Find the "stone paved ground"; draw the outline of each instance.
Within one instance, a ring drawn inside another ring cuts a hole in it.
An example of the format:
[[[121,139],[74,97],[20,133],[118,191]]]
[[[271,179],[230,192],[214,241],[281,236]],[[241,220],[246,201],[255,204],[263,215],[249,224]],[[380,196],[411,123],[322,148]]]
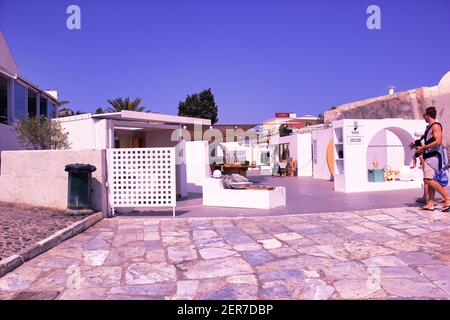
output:
[[[15,254],[18,254],[37,242],[45,239],[56,232],[69,226],[75,222],[83,219],[83,217],[68,216],[61,210],[12,204],[0,202],[0,261]]]
[[[450,292],[450,215],[438,212],[432,213],[409,208],[315,214],[292,216],[252,218],[216,218],[168,219],[124,217],[103,220],[94,227],[30,261],[0,279],[0,297],[7,300],[18,293],[31,291],[59,299],[422,299],[449,299]]]

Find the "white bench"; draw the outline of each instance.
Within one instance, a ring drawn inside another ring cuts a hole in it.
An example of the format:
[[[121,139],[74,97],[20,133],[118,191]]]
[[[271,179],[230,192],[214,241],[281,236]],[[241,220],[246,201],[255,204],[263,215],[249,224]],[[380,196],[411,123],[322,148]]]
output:
[[[263,209],[269,209],[286,205],[286,191],[284,187],[277,187],[272,190],[257,190],[235,189],[227,189],[225,188],[221,179],[211,178],[206,178],[203,187],[203,205],[207,206],[222,207],[248,208]]]

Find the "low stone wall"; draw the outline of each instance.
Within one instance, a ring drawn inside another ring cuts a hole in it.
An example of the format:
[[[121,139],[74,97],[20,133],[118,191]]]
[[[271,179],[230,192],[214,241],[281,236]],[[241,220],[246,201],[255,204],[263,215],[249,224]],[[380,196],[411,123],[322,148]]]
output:
[[[92,208],[96,211],[107,212],[106,167],[106,161],[105,150],[46,150],[44,151],[5,151],[1,152],[0,188],[0,201],[19,203],[63,209],[67,208],[68,180],[68,173],[64,171],[65,165],[73,163],[84,163],[94,165],[97,169],[92,175]]]

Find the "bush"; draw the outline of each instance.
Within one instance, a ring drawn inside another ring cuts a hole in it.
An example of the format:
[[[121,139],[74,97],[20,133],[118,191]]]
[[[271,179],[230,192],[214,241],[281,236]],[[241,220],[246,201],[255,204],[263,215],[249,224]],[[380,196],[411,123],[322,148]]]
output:
[[[37,150],[60,149],[65,149],[69,148],[70,144],[68,140],[68,133],[64,132],[60,123],[44,117],[33,117],[31,118],[27,118],[16,121],[14,127],[17,134],[18,141],[26,148]]]

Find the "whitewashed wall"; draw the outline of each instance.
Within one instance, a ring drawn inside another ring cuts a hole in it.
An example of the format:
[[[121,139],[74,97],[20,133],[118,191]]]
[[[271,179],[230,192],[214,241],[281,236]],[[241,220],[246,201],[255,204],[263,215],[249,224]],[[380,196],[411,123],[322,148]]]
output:
[[[298,176],[311,177],[313,175],[312,154],[311,133],[296,134],[297,140],[297,145],[296,156],[298,163],[297,165],[298,169]]]
[[[64,171],[65,165],[75,163],[84,163],[94,165],[97,169],[92,175],[92,187],[93,191],[91,196],[93,209],[99,211],[107,212],[107,196],[105,184],[106,178],[106,159],[104,150],[46,150],[44,151],[5,151],[1,153],[2,159],[0,181],[0,201],[23,203],[32,205],[64,209],[67,207],[68,179],[68,173]]]
[[[388,147],[374,147],[377,146],[386,146],[387,142],[387,131],[383,129],[377,133],[374,136],[369,143],[369,146],[367,150],[367,169],[373,169],[373,162],[376,161],[378,162],[378,169],[384,169],[388,164],[388,159],[387,155]]]
[[[186,153],[185,162],[187,185],[187,193],[202,193],[202,188],[205,178],[210,176],[210,172],[208,150],[208,141],[191,141],[185,143],[185,151]]]
[[[64,131],[68,133],[68,138],[70,145],[70,149],[76,150],[93,149],[105,149],[107,146],[107,120],[95,120],[91,118],[86,118],[81,115],[79,119],[75,120],[65,120],[63,117],[53,121],[59,121]]]
[[[330,172],[327,161],[327,149],[329,141],[333,138],[332,128],[328,128],[330,129],[318,130],[312,132],[312,140],[315,141],[316,154],[313,157],[313,176],[315,179],[332,180],[333,178]]]
[[[386,166],[390,166],[394,170],[398,170],[401,166],[405,165],[405,160],[407,165],[411,163],[412,159],[405,159],[405,154],[403,147],[396,147],[402,145],[402,142],[399,137],[392,132],[388,130],[383,129],[376,134],[369,143],[369,147],[367,150],[367,168],[372,169],[374,160],[378,161],[378,168],[383,170]]]

